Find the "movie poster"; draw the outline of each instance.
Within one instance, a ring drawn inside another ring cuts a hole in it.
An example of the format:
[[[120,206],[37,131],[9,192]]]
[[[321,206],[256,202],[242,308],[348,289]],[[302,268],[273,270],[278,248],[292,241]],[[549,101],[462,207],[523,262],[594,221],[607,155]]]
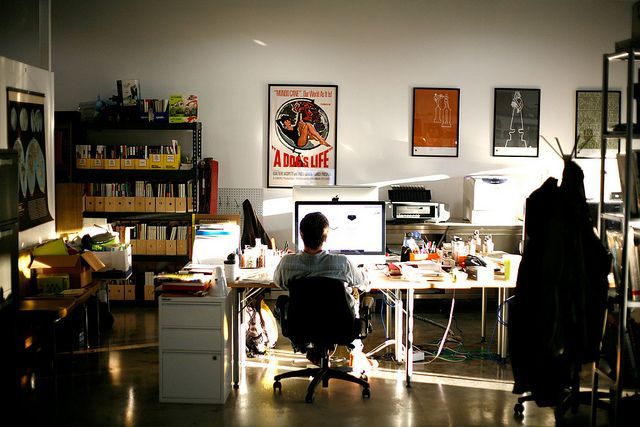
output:
[[[280,85],[270,84],[269,88],[268,177],[268,188],[289,188],[296,185],[336,185],[336,150],[337,86],[314,86]]]
[[[18,152],[18,167],[19,177],[18,200],[19,204],[18,209],[19,230],[23,231],[52,220],[48,207],[46,170],[45,127],[44,95],[10,88],[7,91],[8,133],[8,146]]]

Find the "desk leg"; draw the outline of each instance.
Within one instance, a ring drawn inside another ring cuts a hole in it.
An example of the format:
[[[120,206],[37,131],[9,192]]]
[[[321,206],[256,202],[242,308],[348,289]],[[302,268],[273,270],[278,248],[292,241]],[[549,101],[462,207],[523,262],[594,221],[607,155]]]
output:
[[[508,295],[508,288],[498,288],[498,310],[501,311],[501,318],[497,319],[497,353],[501,359],[505,359],[507,355],[507,327],[506,325],[508,317],[508,308],[506,302]]]
[[[406,293],[407,316],[406,323],[406,342],[405,349],[406,371],[406,387],[411,388],[411,380],[413,369],[413,318],[414,296],[414,290],[410,287]]]
[[[481,343],[487,342],[486,341],[486,288],[482,287],[481,308]]]
[[[233,359],[232,382],[235,389],[239,388],[240,368],[240,345],[241,315],[240,305],[243,292],[239,287],[233,290],[235,298],[234,299],[234,303],[232,309],[232,316],[231,323],[232,321]]]
[[[89,328],[88,309],[88,305],[86,301],[83,305],[84,323],[83,331],[84,335],[84,344],[85,350],[89,349],[90,348],[89,341]]]
[[[402,290],[396,290],[396,301],[394,305],[395,329],[395,349],[396,359],[399,363],[406,360],[406,355],[403,349],[403,339],[404,335],[403,320],[403,313]]]

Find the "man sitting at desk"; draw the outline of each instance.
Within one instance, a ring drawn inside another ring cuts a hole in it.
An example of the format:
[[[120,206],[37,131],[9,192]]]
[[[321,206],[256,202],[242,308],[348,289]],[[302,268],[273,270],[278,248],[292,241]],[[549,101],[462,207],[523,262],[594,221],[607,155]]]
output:
[[[324,277],[337,279],[347,283],[351,292],[351,303],[357,317],[359,312],[358,305],[359,293],[368,291],[369,283],[363,271],[355,267],[347,257],[341,254],[332,254],[322,249],[329,232],[329,221],[321,212],[314,212],[306,215],[300,222],[300,232],[304,245],[304,250],[298,253],[285,255],[276,268],[274,274],[274,283],[283,290],[287,290],[290,283],[298,279],[309,277]],[[364,358],[361,340],[357,339],[353,342],[354,348],[351,353],[354,360]],[[320,356],[309,351],[306,355],[310,361],[317,364]]]

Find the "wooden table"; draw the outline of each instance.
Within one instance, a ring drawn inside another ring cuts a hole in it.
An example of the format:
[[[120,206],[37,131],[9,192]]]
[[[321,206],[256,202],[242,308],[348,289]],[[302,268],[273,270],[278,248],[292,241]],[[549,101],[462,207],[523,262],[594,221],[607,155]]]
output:
[[[89,337],[89,328],[87,304],[89,298],[96,295],[100,288],[100,284],[97,280],[82,288],[84,292],[78,295],[73,295],[49,296],[49,295],[26,297],[21,299],[19,303],[18,314],[20,317],[27,318],[36,322],[45,324],[50,331],[52,340],[52,359],[54,374],[57,375],[57,326],[67,318],[78,308],[82,308],[84,311],[83,331],[85,335],[85,347],[89,349],[88,335]],[[100,328],[99,309],[99,301],[96,297],[98,337]]]

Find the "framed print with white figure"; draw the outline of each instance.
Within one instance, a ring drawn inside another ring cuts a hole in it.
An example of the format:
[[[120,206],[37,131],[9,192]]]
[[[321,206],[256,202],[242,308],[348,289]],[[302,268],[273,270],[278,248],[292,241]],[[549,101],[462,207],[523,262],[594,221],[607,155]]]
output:
[[[336,174],[337,85],[305,85],[269,84],[269,111],[267,184],[271,188],[289,188],[299,185],[336,185]]]
[[[540,89],[495,88],[494,101],[494,121],[493,156],[532,157],[538,157],[539,148]]]

